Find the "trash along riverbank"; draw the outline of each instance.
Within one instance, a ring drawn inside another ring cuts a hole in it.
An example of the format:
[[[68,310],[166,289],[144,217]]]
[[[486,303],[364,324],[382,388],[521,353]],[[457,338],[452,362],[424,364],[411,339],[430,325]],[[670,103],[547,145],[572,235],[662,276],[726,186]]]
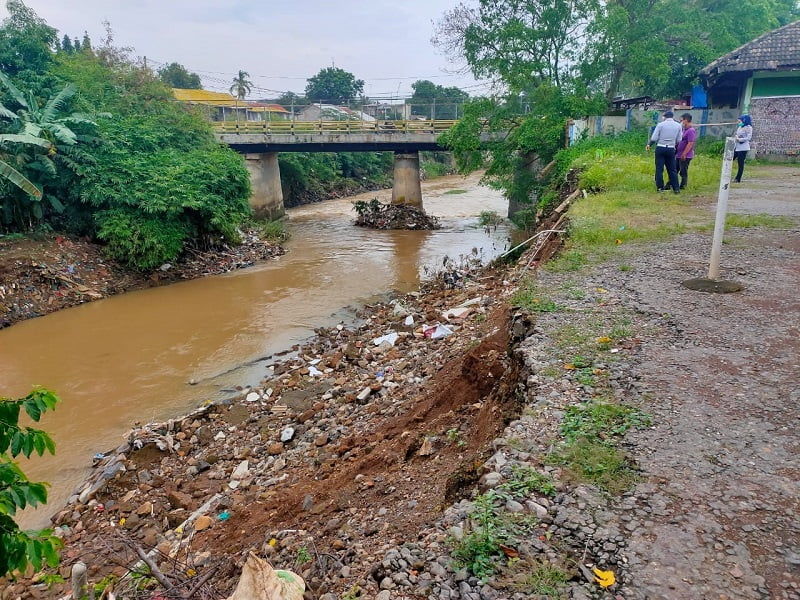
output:
[[[233,591],[250,549],[304,578],[307,598],[369,597],[392,588],[394,580],[373,569],[384,552],[412,543],[439,520],[445,507],[476,492],[492,442],[521,410],[521,363],[512,350],[532,325],[526,314],[511,312],[509,300],[525,273],[556,250],[561,240],[553,233],[564,220],[559,214],[520,264],[481,266],[478,256],[450,262],[421,290],[362,309],[360,326],[322,329],[296,352],[267,366],[261,385],[242,389],[234,396],[198,409],[185,417],[134,429],[120,447],[97,459],[96,472],[53,518],[57,534],[66,541],[59,573],[8,586],[3,598],[60,597],[68,591],[65,581],[76,563],[85,563],[89,581],[114,590],[119,598],[157,598],[164,589],[214,598]],[[419,580],[421,591],[435,589],[447,598],[444,559],[437,558],[439,566],[404,581],[406,587]]]
[[[284,251],[280,245],[261,238],[256,231],[244,231],[242,235],[242,243],[203,251],[190,251],[173,263],[167,263],[150,273],[143,273],[126,268],[104,255],[103,246],[74,236],[50,235],[40,239],[0,236],[0,329],[24,320],[44,315],[66,308],[133,290],[224,273],[251,266],[257,262],[282,255]]]

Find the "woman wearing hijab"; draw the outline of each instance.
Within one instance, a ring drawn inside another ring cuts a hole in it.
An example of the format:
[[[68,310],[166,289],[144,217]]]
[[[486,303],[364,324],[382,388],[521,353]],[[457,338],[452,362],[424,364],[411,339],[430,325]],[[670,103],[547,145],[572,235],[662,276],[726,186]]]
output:
[[[750,150],[750,143],[753,131],[751,117],[748,115],[741,115],[739,118],[738,129],[735,135],[736,140],[734,152],[734,158],[738,164],[738,170],[735,179],[735,183],[740,183],[744,169],[744,165],[747,155]]]

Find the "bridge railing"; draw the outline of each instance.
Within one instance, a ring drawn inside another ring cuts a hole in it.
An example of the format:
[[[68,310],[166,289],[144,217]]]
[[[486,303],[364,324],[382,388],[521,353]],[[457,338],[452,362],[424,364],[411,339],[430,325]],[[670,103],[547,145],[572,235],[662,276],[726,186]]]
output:
[[[349,133],[391,133],[395,132],[410,133],[441,133],[449,129],[456,124],[457,120],[413,120],[397,121],[393,120],[379,121],[344,120],[340,121],[246,121],[221,121],[212,123],[218,133],[306,134]]]

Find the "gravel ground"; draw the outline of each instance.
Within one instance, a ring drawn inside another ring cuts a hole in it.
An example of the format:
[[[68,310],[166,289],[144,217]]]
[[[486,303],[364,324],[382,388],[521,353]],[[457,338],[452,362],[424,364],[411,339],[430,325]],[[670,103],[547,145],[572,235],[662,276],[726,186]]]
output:
[[[615,261],[596,269],[579,283],[585,290],[600,286],[608,291],[609,304],[626,306],[652,329],[644,334],[631,371],[655,426],[628,435],[629,453],[643,471],[644,481],[612,507],[617,518],[629,533],[626,552],[627,574],[620,592],[624,598],[800,598],[800,522],[798,518],[798,402],[800,395],[800,228],[788,229],[736,229],[728,232],[723,250],[723,277],[743,283],[742,293],[719,295],[691,292],[680,285],[681,280],[704,275],[710,239],[705,235],[685,235],[624,260],[635,268],[622,272]],[[746,207],[746,212],[800,216],[800,195],[796,194],[798,169],[781,168],[732,193],[733,207]],[[541,283],[549,288],[564,283],[565,275],[544,275]]]
[[[641,380],[653,400],[649,410],[657,427],[632,435],[634,456],[649,478],[633,498],[623,501],[620,514],[633,514],[635,527],[629,540],[630,598],[800,598],[800,533],[797,479],[799,472],[797,424],[800,395],[800,301],[797,292],[800,281],[800,239],[797,231],[739,230],[731,234],[723,256],[727,275],[746,285],[742,293],[722,296],[690,292],[677,284],[695,274],[705,255],[707,238],[687,235],[638,259],[635,274],[620,281],[620,293],[636,301],[636,309],[652,314],[668,314],[676,329],[673,339],[650,338],[643,344],[639,368]]]

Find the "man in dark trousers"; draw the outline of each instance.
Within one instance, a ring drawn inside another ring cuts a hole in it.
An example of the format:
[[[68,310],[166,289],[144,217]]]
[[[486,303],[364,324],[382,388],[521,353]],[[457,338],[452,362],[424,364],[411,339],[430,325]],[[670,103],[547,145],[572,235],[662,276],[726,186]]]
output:
[[[646,147],[648,151],[652,144],[656,144],[655,155],[655,180],[657,191],[666,191],[663,176],[663,170],[666,166],[670,186],[675,194],[679,194],[679,185],[676,167],[676,148],[682,137],[682,125],[674,120],[672,111],[666,111],[662,121],[656,125],[650,139],[650,143]]]
[[[683,130],[682,138],[677,147],[676,155],[678,162],[678,170],[680,177],[680,189],[685,189],[688,182],[688,172],[690,163],[694,156],[694,149],[697,137],[697,131],[692,125],[692,114],[686,113],[681,116],[681,123]]]

